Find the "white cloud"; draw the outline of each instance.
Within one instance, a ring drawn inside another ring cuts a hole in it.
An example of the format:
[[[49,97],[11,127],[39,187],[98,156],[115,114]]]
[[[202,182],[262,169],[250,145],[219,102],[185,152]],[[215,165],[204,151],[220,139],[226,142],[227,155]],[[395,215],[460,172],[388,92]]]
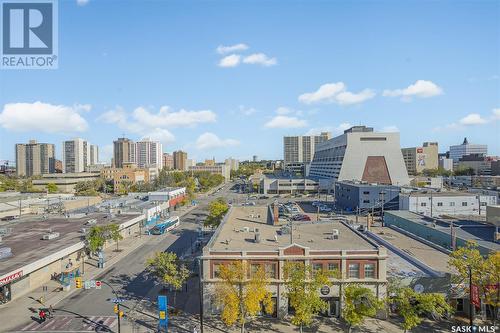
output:
[[[277,59],[273,57],[274,58],[269,58],[266,54],[262,53],[255,53],[245,57],[244,56],[243,63],[248,64],[256,64],[268,67],[268,66],[272,66],[277,64]]]
[[[190,127],[204,123],[211,123],[216,121],[216,114],[210,110],[190,111],[183,109],[177,111],[173,111],[167,106],[162,106],[158,112],[153,112],[144,107],[138,107],[130,114],[126,112],[123,108],[117,107],[113,110],[108,111],[101,115],[97,120],[106,123],[116,125],[121,129],[131,133],[139,135],[142,137],[149,137],[166,145],[175,141],[175,136],[168,130],[169,128]]]
[[[248,45],[247,45],[243,43],[241,43],[237,44],[228,46],[221,45],[217,47],[216,51],[220,54],[224,54],[229,53],[243,51],[248,49],[249,48]]]
[[[221,67],[227,68],[234,67],[238,66],[240,64],[241,56],[236,54],[232,54],[223,58],[219,61],[218,66]]]
[[[431,81],[423,80],[417,80],[415,83],[403,89],[387,90],[383,90],[383,96],[390,97],[402,97],[403,100],[409,100],[413,97],[427,98],[443,94],[443,89]]]
[[[348,92],[346,85],[342,82],[338,82],[334,83],[329,83],[321,85],[317,91],[302,94],[298,97],[298,101],[306,104],[323,103],[332,103],[334,102],[343,105],[358,104],[372,98],[376,95],[375,92],[369,89],[365,89],[357,93]]]
[[[472,113],[460,119],[459,124],[466,126],[473,125],[479,125],[486,124],[487,122],[487,120],[481,117],[482,116],[476,113]]]
[[[102,161],[110,162],[113,157],[113,145],[111,144],[107,144],[109,145],[100,146],[99,149],[99,159],[102,163]]]
[[[145,126],[152,127],[183,127],[192,126],[201,123],[212,123],[216,121],[216,115],[212,110],[189,111],[184,109],[174,112],[167,106],[162,106],[158,112],[154,113],[143,107],[136,108],[133,112],[133,117],[136,122]]]
[[[8,130],[23,132],[28,131],[35,131],[47,133],[59,133],[82,132],[87,130],[88,126],[87,121],[78,113],[90,111],[91,105],[82,105],[78,104],[73,106],[57,105],[39,102],[33,103],[15,103],[5,104],[2,113],[0,113],[0,126]]]
[[[245,107],[244,105],[240,105],[239,108],[239,113],[245,115],[245,116],[249,116],[257,112],[258,111],[254,108],[250,107]]]
[[[398,127],[394,125],[390,125],[390,126],[381,127],[383,128],[379,131],[388,133],[395,132],[400,132],[399,128]]]
[[[208,132],[201,134],[198,138],[196,142],[196,148],[200,150],[214,149],[235,146],[239,145],[239,141],[232,139],[221,139],[213,133]]]
[[[290,114],[294,112],[292,109],[285,107],[278,107],[275,112],[279,115],[285,115]]]
[[[344,133],[344,131],[352,127],[353,125],[347,122],[344,122],[335,127],[333,126],[328,126],[315,128],[311,128],[305,135],[318,135],[323,132],[331,132],[333,136],[336,136]]]
[[[166,129],[162,128],[154,128],[141,138],[150,138],[151,140],[158,141],[165,145],[172,143],[176,140],[174,136],[171,132]]]
[[[77,5],[82,6],[86,6],[84,5],[88,4],[89,0],[76,0],[77,4]]]
[[[477,113],[471,113],[462,118],[458,122],[454,122],[443,126],[436,127],[432,130],[436,131],[451,130],[462,130],[470,126],[475,126],[484,125],[495,122],[500,120],[500,108],[494,108],[490,117],[484,117]]]
[[[296,117],[285,116],[283,115],[279,115],[274,117],[264,125],[265,127],[270,128],[298,128],[307,126],[307,122],[304,120],[300,119]]]
[[[494,119],[492,120],[500,120],[500,108],[496,108],[492,110],[493,114],[492,118]]]

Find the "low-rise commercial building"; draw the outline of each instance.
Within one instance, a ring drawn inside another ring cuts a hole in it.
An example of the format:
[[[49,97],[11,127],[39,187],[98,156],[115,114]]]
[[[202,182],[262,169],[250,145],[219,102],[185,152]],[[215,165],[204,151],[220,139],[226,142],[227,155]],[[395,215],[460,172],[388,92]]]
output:
[[[33,179],[32,182],[33,187],[38,190],[47,190],[47,184],[56,184],[58,192],[67,193],[74,193],[76,184],[83,181],[92,181],[97,179],[100,177],[100,173],[83,172],[76,173],[65,173],[43,174],[40,179]]]
[[[317,193],[319,184],[316,180],[306,178],[298,177],[279,177],[271,175],[262,174],[259,187],[260,193],[267,194],[285,194],[308,193]]]
[[[332,280],[318,291],[321,297],[329,305],[324,315],[339,316],[341,312],[343,291],[347,283],[356,283],[370,288],[379,299],[386,296],[386,250],[342,222],[294,222],[292,234],[288,225],[280,225],[278,219],[273,218],[268,207],[254,206],[256,207],[232,207],[203,251],[201,258],[202,271],[201,280],[203,291],[204,315],[208,316],[220,312],[216,300],[215,289],[220,280],[219,273],[222,266],[237,261],[244,261],[251,272],[262,267],[270,280],[269,290],[274,304],[274,316],[282,318],[291,310],[286,294],[284,269],[286,262],[299,261],[314,268],[340,272],[340,278]]]
[[[422,188],[423,187],[437,190],[441,190],[443,187],[443,177],[439,176],[435,177],[417,176],[410,181],[410,185],[416,187]]]
[[[481,176],[496,175],[492,171],[492,162],[496,162],[498,159],[497,157],[485,156],[481,154],[472,154],[466,155],[461,157],[458,162],[457,169],[467,169],[469,168],[473,170],[473,174]]]
[[[441,168],[448,171],[453,171],[453,159],[445,157],[440,157],[439,160],[438,164],[439,168]]]
[[[226,182],[230,181],[230,168],[224,164],[218,164],[216,165],[201,165],[189,166],[188,171],[193,172],[208,172],[211,174],[219,174],[223,176]]]
[[[464,192],[416,192],[401,194],[399,197],[399,210],[406,210],[420,214],[433,217],[437,217],[441,215],[486,215],[486,205],[497,205],[497,200],[496,196],[479,194]]]
[[[6,303],[18,298],[31,291],[42,286],[56,276],[63,286],[72,287],[74,276],[85,271],[84,261],[87,256],[84,238],[85,234],[82,230],[87,229],[90,222],[94,225],[118,224],[121,233],[124,238],[134,235],[140,230],[139,226],[144,219],[142,214],[115,215],[110,218],[107,214],[96,214],[84,215],[74,218],[60,218],[26,217],[3,225],[2,246],[0,253],[0,303]],[[112,244],[107,242],[106,247]]]
[[[358,209],[363,211],[378,210],[383,206],[385,210],[390,209],[398,209],[399,205],[398,198],[399,198],[400,188],[396,186],[388,185],[369,184],[362,182],[343,181],[343,182],[335,182],[335,200],[337,208],[348,211],[357,211]]]
[[[500,244],[496,243],[496,226],[489,225],[485,223],[463,219],[430,218],[413,212],[399,210],[401,211],[387,211],[384,215],[384,222],[386,226],[393,227],[404,230],[412,234],[446,249],[451,250],[465,246],[467,241],[475,241],[481,253],[485,255],[493,252],[500,251]]]

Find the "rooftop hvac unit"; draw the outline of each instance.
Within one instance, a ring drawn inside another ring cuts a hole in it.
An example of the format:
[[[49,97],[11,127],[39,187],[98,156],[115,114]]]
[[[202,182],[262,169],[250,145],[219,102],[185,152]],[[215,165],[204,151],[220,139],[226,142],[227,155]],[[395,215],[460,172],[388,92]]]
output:
[[[339,230],[337,229],[333,229],[332,232],[332,239],[338,239],[339,237]]]
[[[87,221],[86,224],[89,225],[93,225],[97,224],[97,220],[95,219],[91,219]]]
[[[51,240],[59,237],[60,234],[57,232],[51,232],[53,233],[49,233],[42,236],[42,239],[45,240]]]
[[[254,237],[254,242],[256,243],[260,243],[261,240],[260,233],[256,233]]]

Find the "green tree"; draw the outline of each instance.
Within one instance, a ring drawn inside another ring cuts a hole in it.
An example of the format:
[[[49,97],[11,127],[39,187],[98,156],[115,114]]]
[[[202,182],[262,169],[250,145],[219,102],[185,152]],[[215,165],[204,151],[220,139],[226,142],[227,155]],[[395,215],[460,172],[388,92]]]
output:
[[[475,175],[475,172],[473,168],[471,167],[462,167],[453,171],[453,174],[456,176],[471,176]]]
[[[89,250],[93,253],[97,252],[100,250],[102,250],[107,239],[105,230],[104,226],[92,226],[88,233],[86,237]]]
[[[183,284],[186,282],[190,274],[189,270],[179,261],[176,254],[172,252],[156,252],[154,256],[150,258],[148,258],[146,262],[148,270],[160,283],[171,286],[174,290],[174,307],[176,304],[176,298],[177,290],[181,289]]]
[[[348,323],[348,332],[351,332],[352,327],[360,326],[364,321],[366,317],[371,317],[375,316],[378,310],[383,308],[383,302],[377,298],[371,290],[365,287],[353,284],[349,284],[345,289],[344,294],[344,307],[342,313],[343,319]]]
[[[48,193],[57,193],[58,189],[57,185],[54,183],[51,183],[47,184],[47,189]]]
[[[484,303],[491,307],[493,316],[493,323],[496,323],[498,309],[500,305],[500,289],[493,286],[500,286],[500,252],[489,253],[486,257],[481,254],[475,241],[467,241],[466,245],[455,250],[449,255],[448,265],[457,272],[452,277],[455,284],[462,287],[469,293],[469,271],[472,272],[472,284],[478,286],[479,292]]]
[[[253,272],[249,272],[247,264],[241,261],[237,261],[230,264],[220,266],[220,275],[221,283],[217,284],[215,296],[218,304],[222,306],[222,320],[226,325],[231,326],[238,322],[242,333],[245,332],[245,324],[250,318],[254,317],[261,311],[263,306],[266,313],[271,314],[273,310],[272,294],[267,289],[269,282],[262,267]]]
[[[390,299],[395,306],[398,313],[403,319],[402,327],[405,333],[420,324],[424,318],[431,314],[433,318],[438,319],[442,318],[453,310],[447,302],[444,295],[435,293],[418,293],[408,287],[398,288],[393,294],[396,295]]]
[[[96,188],[97,182],[93,181],[79,181],[75,186],[75,195],[80,196],[97,196],[98,192]]]
[[[303,326],[309,326],[312,322],[314,315],[328,308],[328,304],[322,300],[318,291],[323,286],[330,284],[329,278],[333,276],[334,272],[330,273],[325,270],[319,270],[313,271],[312,266],[299,262],[287,262],[284,267],[284,271],[286,291],[285,294],[291,306],[295,311],[290,322],[298,327],[301,333],[303,330]]]
[[[112,224],[106,226],[106,230],[108,234],[107,238],[108,237],[113,240],[116,244],[116,250],[118,253],[119,249],[119,241],[123,239],[123,237],[120,231],[119,226],[118,224]]]
[[[209,203],[208,208],[209,214],[206,219],[204,223],[207,226],[211,226],[215,227],[219,225],[227,211],[228,211],[229,207],[227,203],[224,198],[220,197],[215,200]]]

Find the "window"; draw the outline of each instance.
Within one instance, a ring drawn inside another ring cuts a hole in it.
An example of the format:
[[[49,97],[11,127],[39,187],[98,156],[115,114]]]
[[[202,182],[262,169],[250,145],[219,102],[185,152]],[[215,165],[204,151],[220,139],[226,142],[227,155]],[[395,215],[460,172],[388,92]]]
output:
[[[364,195],[368,195],[371,193],[368,191],[364,191],[363,193]]]
[[[442,207],[443,205],[443,203],[442,202],[438,202],[437,205],[438,207]]]
[[[213,277],[215,278],[219,278],[220,276],[220,270],[221,264],[214,264],[213,267]]]
[[[350,265],[349,263],[348,277],[351,278],[359,278],[360,274],[360,272],[359,263],[351,263]]]
[[[255,275],[259,269],[260,268],[260,264],[251,264],[250,267],[250,272],[251,276]]]
[[[313,263],[313,270],[314,272],[319,271],[321,271],[323,268],[323,264],[321,263]]]
[[[455,206],[455,202],[450,202],[449,205],[451,206]]]
[[[338,270],[338,264],[336,263],[328,263],[328,271],[334,271]]]
[[[425,207],[426,205],[425,201],[424,203],[423,201],[420,205],[421,207]]]
[[[267,278],[276,278],[276,264],[274,263],[266,263],[265,266],[265,273]]]
[[[480,206],[487,206],[487,202],[482,202],[481,201]]]
[[[370,200],[363,200],[363,203],[370,203]]]
[[[375,278],[375,264],[373,263],[367,263],[369,264],[364,264],[364,277],[367,278]]]
[[[462,202],[462,206],[467,206],[467,202]]]

